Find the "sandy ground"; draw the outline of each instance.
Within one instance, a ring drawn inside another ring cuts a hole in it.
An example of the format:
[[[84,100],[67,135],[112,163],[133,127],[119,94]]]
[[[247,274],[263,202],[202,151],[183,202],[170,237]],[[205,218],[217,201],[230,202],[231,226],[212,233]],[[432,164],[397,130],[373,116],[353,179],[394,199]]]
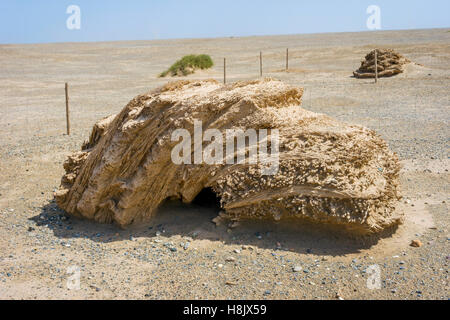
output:
[[[450,30],[430,30],[237,38],[99,43],[20,45],[0,45],[0,299],[111,299],[122,298],[145,299],[369,299],[449,299],[449,201],[450,39]],[[68,154],[79,149],[97,119],[119,111],[134,96],[166,82],[156,76],[184,54],[206,53],[211,55],[216,64],[211,70],[194,74],[186,78],[222,78],[223,57],[227,58],[228,82],[259,77],[259,50],[263,52],[263,74],[306,88],[303,107],[330,115],[346,122],[361,124],[376,130],[399,156],[404,166],[401,177],[404,196],[399,209],[405,211],[406,219],[403,225],[379,238],[354,238],[315,226],[284,223],[246,223],[228,233],[226,226],[216,226],[211,222],[218,208],[167,203],[152,223],[123,230],[111,225],[103,225],[67,217],[53,202],[53,193],[63,173],[62,164]],[[361,80],[350,77],[366,53],[375,47],[395,49],[419,65],[409,65],[406,73],[392,78],[381,79],[376,86],[372,80]],[[66,81],[70,84],[72,135],[65,135],[64,85]],[[66,272],[72,265],[80,268],[80,289],[68,289],[67,282],[73,274]],[[367,281],[373,278],[366,269],[375,264],[380,271],[381,288],[367,287]],[[290,72],[283,72],[286,47],[290,49]],[[424,243],[419,249],[408,246],[414,238]]]

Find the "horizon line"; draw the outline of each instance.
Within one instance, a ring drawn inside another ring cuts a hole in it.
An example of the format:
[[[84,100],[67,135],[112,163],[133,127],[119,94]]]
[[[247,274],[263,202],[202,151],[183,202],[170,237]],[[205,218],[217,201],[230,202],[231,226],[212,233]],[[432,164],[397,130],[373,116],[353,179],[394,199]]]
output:
[[[152,41],[168,41],[191,40],[225,39],[230,38],[237,38],[242,39],[256,37],[298,36],[303,35],[314,35],[333,34],[356,33],[375,33],[399,31],[412,31],[435,30],[446,30],[450,31],[450,26],[448,27],[441,27],[419,28],[393,29],[369,30],[348,31],[326,32],[316,32],[294,33],[267,34],[263,35],[256,35],[234,36],[233,35],[227,36],[205,37],[166,38],[150,39],[130,39],[108,40],[103,40],[97,41],[93,40],[81,41],[66,41],[44,42],[28,42],[6,43],[0,43],[0,46],[15,45],[36,45],[59,44],[71,44],[94,43],[103,43],[126,42],[134,42],[143,41],[147,42]]]

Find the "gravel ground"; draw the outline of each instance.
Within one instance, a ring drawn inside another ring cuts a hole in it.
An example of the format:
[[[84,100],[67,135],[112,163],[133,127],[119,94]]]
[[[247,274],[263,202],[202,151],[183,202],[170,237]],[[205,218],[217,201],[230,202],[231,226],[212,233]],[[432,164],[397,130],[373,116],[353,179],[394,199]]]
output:
[[[0,94],[2,113],[0,123],[0,299],[113,299],[122,298],[147,299],[450,299],[448,277],[450,257],[449,244],[450,240],[448,206],[449,201],[450,39],[450,30],[431,30],[211,39],[27,45],[0,45]],[[404,166],[401,177],[404,198],[399,206],[406,216],[404,224],[378,238],[351,238],[336,231],[309,225],[257,222],[245,223],[233,230],[210,223],[218,208],[168,202],[151,223],[122,230],[112,225],[103,225],[68,217],[54,204],[53,195],[63,173],[62,164],[68,154],[79,149],[97,119],[119,111],[132,97],[168,81],[156,76],[182,55],[192,53],[209,53],[217,64],[210,70],[192,75],[187,78],[222,78],[222,58],[227,57],[228,82],[258,77],[260,49],[264,59],[264,74],[306,88],[303,107],[330,115],[346,122],[361,124],[376,130],[399,156]],[[409,66],[407,72],[394,78],[382,79],[375,86],[371,80],[353,79],[351,75],[367,52],[374,47],[393,48],[418,64]],[[70,87],[72,135],[65,135],[64,84],[67,80]],[[80,290],[68,289],[67,282],[73,274],[67,269],[76,265],[80,271]],[[380,288],[367,286],[374,265],[380,272]],[[290,49],[290,72],[283,72],[285,47]],[[410,247],[411,240],[420,240],[422,247]]]

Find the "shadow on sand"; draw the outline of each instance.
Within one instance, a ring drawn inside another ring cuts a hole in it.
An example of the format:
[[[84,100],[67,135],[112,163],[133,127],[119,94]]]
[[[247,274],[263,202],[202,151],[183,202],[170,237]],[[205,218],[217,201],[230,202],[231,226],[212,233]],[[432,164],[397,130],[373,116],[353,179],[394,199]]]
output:
[[[364,249],[368,249],[377,243],[381,238],[390,237],[398,228],[393,228],[375,236],[352,236],[342,231],[311,223],[296,221],[285,221],[277,222],[266,220],[240,222],[240,226],[230,231],[226,224],[217,226],[211,221],[221,210],[214,200],[210,199],[201,203],[185,204],[178,201],[169,201],[163,204],[151,222],[143,224],[129,226],[125,230],[113,224],[102,224],[69,216],[55,204],[53,200],[43,207],[40,214],[30,218],[38,226],[44,226],[52,230],[55,236],[61,239],[85,238],[93,241],[106,243],[126,240],[143,237],[156,238],[158,233],[161,237],[186,236],[199,240],[219,241],[226,244],[239,245],[249,245],[263,249],[268,249],[318,255],[339,256],[359,252]]]

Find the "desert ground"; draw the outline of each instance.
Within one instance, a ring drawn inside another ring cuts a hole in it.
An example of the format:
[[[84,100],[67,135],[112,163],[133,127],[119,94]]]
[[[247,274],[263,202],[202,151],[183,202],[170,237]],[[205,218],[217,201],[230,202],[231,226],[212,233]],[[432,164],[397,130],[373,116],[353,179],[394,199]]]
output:
[[[449,299],[450,232],[449,227],[450,161],[449,157],[450,85],[450,29],[423,30],[230,38],[24,45],[0,45],[0,299],[369,299]],[[227,82],[259,78],[259,51],[263,52],[263,75],[305,88],[302,106],[309,110],[326,114],[348,123],[364,125],[378,132],[398,155],[402,163],[401,182],[403,197],[398,206],[405,214],[404,224],[380,236],[355,237],[315,225],[286,223],[248,222],[233,230],[211,223],[219,209],[213,206],[170,202],[163,206],[154,221],[125,229],[70,217],[55,205],[53,195],[64,172],[63,163],[67,155],[80,149],[96,120],[121,110],[133,97],[168,82],[169,78],[158,78],[158,74],[185,54],[200,53],[210,54],[216,64],[212,69],[176,79],[223,79],[223,58],[227,57]],[[365,55],[374,48],[392,48],[416,63],[408,66],[406,72],[391,78],[382,78],[376,85],[372,79],[357,79],[351,76]],[[69,82],[71,130],[70,136],[65,134],[64,82]],[[366,285],[370,275],[366,268],[379,266],[381,287],[376,288]],[[80,269],[80,289],[67,287],[71,265]],[[286,47],[290,51],[289,72],[284,71]],[[420,240],[422,247],[410,247],[411,240]]]

